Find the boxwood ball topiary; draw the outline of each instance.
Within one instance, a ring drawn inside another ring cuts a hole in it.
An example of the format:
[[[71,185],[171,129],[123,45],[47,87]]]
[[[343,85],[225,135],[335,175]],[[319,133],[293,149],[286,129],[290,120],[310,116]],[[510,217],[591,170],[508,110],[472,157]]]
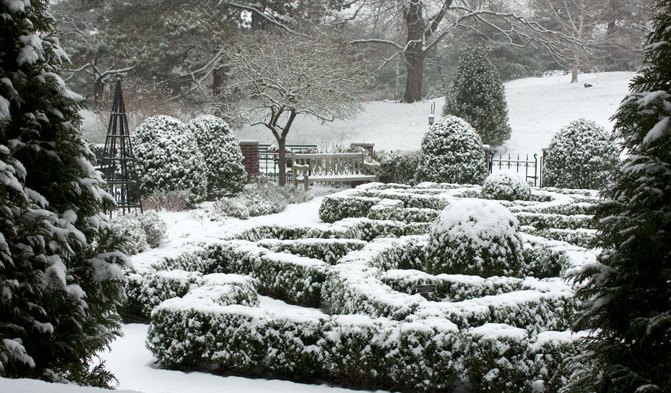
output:
[[[190,192],[189,202],[194,203],[204,200],[206,196],[207,182],[205,161],[192,132],[179,120],[168,116],[161,115],[148,118],[136,129],[132,135],[133,145],[138,162],[138,167],[140,175],[140,188],[143,195],[178,190],[185,190]]]
[[[423,138],[420,158],[415,177],[418,182],[423,181],[468,184],[480,184],[487,175],[487,169],[482,141],[473,128],[464,120],[455,116],[447,116],[440,119],[432,126]]]
[[[433,274],[441,273],[475,275],[483,277],[498,276],[518,276],[524,267],[523,250],[523,243],[518,231],[518,221],[512,213],[497,202],[478,199],[460,199],[449,204],[441,213],[431,228],[427,246],[426,271]]]
[[[195,136],[198,145],[204,157],[206,168],[208,198],[215,198],[240,192],[245,184],[247,178],[247,174],[242,163],[244,158],[238,140],[231,132],[229,125],[221,118],[211,115],[203,115],[192,120],[187,126]]]
[[[599,189],[608,184],[619,161],[619,151],[614,141],[606,130],[592,121],[580,119],[570,123],[562,128],[553,138],[546,152],[544,171],[544,185],[553,187],[590,189]]]
[[[529,200],[531,195],[531,190],[529,185],[521,176],[516,173],[501,171],[490,174],[485,180],[482,187],[480,196],[486,199],[507,200],[511,201],[516,200]]]

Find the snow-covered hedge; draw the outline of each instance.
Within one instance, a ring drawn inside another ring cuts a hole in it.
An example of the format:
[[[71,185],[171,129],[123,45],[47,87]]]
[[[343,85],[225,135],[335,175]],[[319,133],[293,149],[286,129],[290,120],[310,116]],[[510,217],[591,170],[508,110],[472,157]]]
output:
[[[500,200],[507,200],[511,201],[516,200],[529,200],[531,195],[531,190],[529,185],[519,174],[503,171],[499,171],[491,174],[486,178],[482,186],[481,193],[481,198]]]
[[[366,217],[372,207],[382,200],[379,198],[363,197],[343,195],[336,195],[324,197],[319,209],[319,216],[321,220],[328,223],[332,223],[347,218]]]
[[[137,160],[140,177],[140,188],[143,195],[149,195],[153,193],[180,190],[186,190],[190,192],[190,202],[195,203],[205,199],[207,192],[207,171],[204,157],[198,146],[194,135],[180,120],[167,116],[160,115],[148,118],[131,134],[134,150]]]
[[[599,189],[606,185],[611,179],[619,161],[619,151],[614,139],[604,128],[592,121],[583,119],[579,119],[570,123],[562,128],[552,139],[546,151],[544,167],[544,184],[551,187],[586,189]]]
[[[356,239],[310,239],[282,240],[268,239],[259,241],[258,240],[257,244],[274,252],[279,252],[288,253],[304,257],[316,259],[323,261],[328,264],[332,265],[336,264],[338,260],[348,253],[354,250],[359,250],[365,247],[366,242]]]
[[[242,163],[244,158],[237,138],[231,132],[229,125],[221,118],[210,115],[204,115],[196,118],[187,124],[188,129],[193,133],[205,160],[208,198],[216,198],[230,194],[235,194],[241,191],[247,180],[247,174]]]
[[[443,210],[432,227],[429,236],[427,265],[424,270],[431,273],[466,274],[487,277],[496,275],[511,276],[519,275],[524,265],[522,240],[518,232],[518,221],[512,213],[498,203],[493,201],[469,199],[455,200]]]
[[[379,181],[385,183],[406,184],[410,184],[414,182],[414,177],[420,155],[419,151],[411,151],[407,152],[397,151],[376,151],[375,158],[380,164]]]
[[[165,222],[154,210],[149,210],[138,216],[141,226],[145,234],[147,244],[152,248],[158,247],[161,241],[167,234],[167,226]]]
[[[116,236],[123,239],[126,253],[130,255],[136,254],[150,248],[156,248],[167,234],[167,228],[166,224],[158,215],[155,211],[147,211],[141,214],[116,215],[112,220],[112,229]]]
[[[594,225],[592,215],[575,214],[573,215],[555,214],[534,213],[520,212],[514,214],[521,226],[531,226],[537,229],[555,228],[556,229],[580,229],[578,228],[591,229]]]
[[[463,119],[453,116],[447,116],[438,120],[429,130],[422,140],[421,153],[415,179],[419,182],[425,181],[451,183],[470,184],[480,184],[487,175],[487,170],[482,142],[475,130]]]
[[[258,375],[259,371],[270,377],[285,377],[302,381],[329,380],[362,387],[383,387],[415,391],[436,391],[449,390],[468,380],[476,391],[499,392],[503,391],[532,392],[532,385],[556,386],[561,377],[567,377],[568,370],[559,368],[549,370],[568,354],[577,353],[577,337],[563,332],[546,332],[533,336],[525,330],[501,324],[486,324],[461,331],[453,324],[443,319],[428,319],[411,322],[401,322],[358,315],[329,316],[316,313],[298,315],[294,313],[270,314],[260,309],[235,305],[227,306],[172,299],[160,305],[153,313],[147,344],[163,366],[186,369],[202,365],[216,366],[218,370],[247,375]]]

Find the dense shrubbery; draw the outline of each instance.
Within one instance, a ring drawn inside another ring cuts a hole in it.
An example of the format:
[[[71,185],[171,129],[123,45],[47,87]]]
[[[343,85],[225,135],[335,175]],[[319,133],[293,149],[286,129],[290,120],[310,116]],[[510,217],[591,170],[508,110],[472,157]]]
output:
[[[376,159],[380,164],[379,181],[385,183],[410,184],[414,183],[414,178],[417,167],[419,161],[420,153],[416,151],[405,152],[397,151],[383,152],[376,152]]]
[[[508,115],[504,87],[497,69],[490,60],[486,49],[475,46],[462,55],[455,75],[446,94],[445,105],[443,109],[443,116],[450,115],[459,117],[471,124],[484,143],[494,147],[502,145],[504,141],[510,138],[511,131],[508,121]]]
[[[284,210],[288,204],[299,203],[305,202],[311,199],[312,195],[294,187],[290,186],[286,186],[282,187],[270,182],[264,177],[257,177],[254,182],[249,184],[244,187],[241,193],[234,197],[226,198],[221,198],[215,202],[213,216],[230,216],[245,219],[251,216],[255,216],[271,214],[280,212]]]
[[[136,254],[150,248],[154,248],[158,246],[167,233],[167,228],[166,224],[158,215],[155,211],[151,210],[142,214],[136,215],[132,214],[116,216],[112,221],[112,227],[116,235],[125,241],[126,252],[130,255]]]
[[[238,139],[232,134],[228,125],[223,119],[210,115],[206,115],[195,118],[187,126],[195,136],[198,146],[204,157],[207,174],[207,192],[209,198],[216,198],[226,195],[239,193],[245,184],[247,178],[247,174],[242,163],[243,158]]]
[[[207,170],[204,158],[198,146],[194,135],[180,120],[167,116],[154,116],[145,120],[132,134],[134,151],[138,161],[138,167],[140,175],[140,187],[142,194],[146,196],[156,192],[163,192],[185,190],[190,192],[189,202],[194,203],[204,200],[207,194]]]
[[[531,196],[531,192],[529,184],[521,177],[515,173],[501,171],[490,174],[483,183],[480,195],[482,198],[500,200],[507,200],[511,201],[516,200],[529,200]]]
[[[421,182],[423,181],[466,184],[479,184],[483,181],[487,174],[484,152],[481,139],[470,125],[462,119],[454,116],[448,116],[438,120],[429,130],[422,140],[421,154],[415,176],[416,181]]]
[[[580,119],[570,123],[561,129],[553,138],[546,152],[544,168],[544,184],[551,187],[588,189],[599,189],[606,185],[611,179],[618,163],[619,151],[613,139],[604,128],[589,120]]]
[[[436,273],[467,274],[488,277],[496,275],[513,276],[519,275],[524,264],[522,253],[522,241],[518,232],[518,221],[508,210],[496,202],[481,200],[458,200],[447,206],[441,213],[431,229],[427,251],[429,256],[426,271]]]

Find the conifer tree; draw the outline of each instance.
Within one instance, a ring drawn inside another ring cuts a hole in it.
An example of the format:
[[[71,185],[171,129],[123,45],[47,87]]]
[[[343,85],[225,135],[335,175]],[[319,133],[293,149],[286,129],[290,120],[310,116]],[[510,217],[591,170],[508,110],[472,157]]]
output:
[[[646,66],[633,80],[630,86],[631,94],[624,99],[614,118],[616,132],[628,156],[620,166],[613,185],[602,193],[605,199],[596,216],[600,231],[598,246],[602,249],[597,264],[590,266],[579,275],[585,285],[578,295],[586,304],[576,327],[593,331],[588,348],[593,356],[577,372],[573,385],[581,391],[618,392],[671,392],[671,266],[671,9],[671,8],[669,0],[657,0],[651,30],[645,51]]]
[[[456,72],[450,84],[449,90],[446,95],[443,116],[452,115],[462,118],[474,127],[484,143],[494,147],[502,145],[504,141],[510,138],[511,131],[508,121],[508,114],[503,83],[496,68],[491,62],[485,49],[481,47],[474,47],[463,54],[461,58]]]
[[[47,12],[48,2],[37,0],[0,0],[0,172],[0,376],[37,378],[55,381],[66,380],[105,387],[112,377],[102,364],[94,364],[95,353],[107,345],[119,334],[120,322],[116,308],[123,296],[123,274],[120,266],[128,259],[117,248],[118,243],[110,234],[108,223],[101,211],[104,204],[113,203],[110,195],[102,191],[100,178],[90,163],[91,153],[80,136],[78,111],[81,98],[68,90],[58,74],[67,58],[54,34],[53,23]]]

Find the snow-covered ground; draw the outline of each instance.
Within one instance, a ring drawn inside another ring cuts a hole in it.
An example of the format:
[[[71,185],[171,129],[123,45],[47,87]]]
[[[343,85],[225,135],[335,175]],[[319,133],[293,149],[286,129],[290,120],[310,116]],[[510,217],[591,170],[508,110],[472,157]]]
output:
[[[626,93],[628,81],[634,74],[626,72],[581,75],[581,84],[568,84],[566,76],[558,76],[517,80],[506,84],[512,136],[505,146],[510,152],[529,153],[539,151],[563,125],[581,116],[610,128],[609,119]],[[149,393],[179,393],[192,391],[202,393],[227,391],[234,392],[347,392],[351,390],[320,385],[307,385],[284,381],[220,376],[196,372],[188,373],[158,369],[151,354],[144,346],[147,325],[130,324],[124,327],[124,336],[113,343],[111,350],[101,355],[119,381],[119,389]],[[417,150],[427,127],[427,119],[431,102],[436,102],[436,111],[440,112],[443,99],[413,104],[402,104],[390,102],[372,102],[365,105],[365,110],[353,119],[323,125],[311,119],[298,119],[289,137],[291,143],[313,143],[332,148],[336,143],[363,142],[375,143],[376,149]],[[306,203],[290,206],[282,213],[243,220],[231,219],[212,221],[204,209],[183,212],[161,213],[168,225],[168,238],[160,247],[135,256],[131,259],[139,268],[166,256],[174,256],[197,244],[217,241],[230,234],[264,224],[305,225],[315,226],[326,225],[319,221],[318,211],[322,198],[318,197]],[[30,392],[55,393],[102,393],[100,389],[73,387],[27,380],[12,380],[0,378],[0,392],[26,393]],[[272,142],[266,130],[245,128],[237,133],[240,138]],[[269,298],[261,298],[262,307],[282,309],[293,307]],[[583,87],[583,83],[593,84],[590,88]]]
[[[512,135],[503,150],[510,153],[536,153],[549,144],[552,137],[561,127],[581,117],[595,121],[610,130],[612,126],[610,119],[627,92],[629,80],[635,75],[631,72],[609,72],[580,75],[580,83],[570,84],[570,76],[560,75],[538,78],[527,78],[506,82],[505,87]],[[325,123],[312,118],[299,117],[294,123],[288,137],[290,144],[314,144],[331,149],[338,145],[347,146],[352,142],[374,143],[377,150],[419,150],[422,138],[428,127],[428,117],[432,103],[436,104],[436,114],[440,115],[444,101],[443,97],[429,101],[410,104],[386,101],[364,103],[364,110],[351,119]],[[274,139],[268,130],[261,126],[252,127],[247,126],[235,132],[240,139],[257,140],[263,143],[273,143]],[[584,83],[592,84],[589,88],[584,88]]]

